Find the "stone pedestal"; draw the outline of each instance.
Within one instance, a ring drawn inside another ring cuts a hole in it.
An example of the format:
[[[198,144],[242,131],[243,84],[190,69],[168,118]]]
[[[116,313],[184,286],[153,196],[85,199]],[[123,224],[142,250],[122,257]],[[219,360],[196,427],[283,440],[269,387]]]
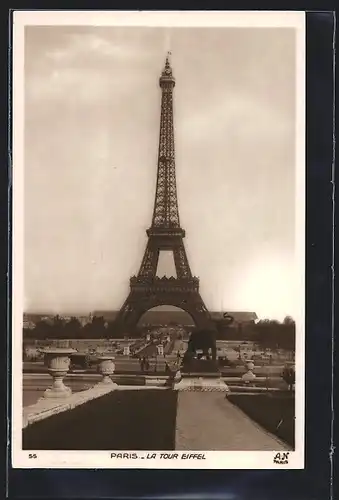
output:
[[[184,377],[176,383],[175,383],[173,388],[178,391],[199,392],[220,392],[229,393],[230,391],[228,387],[224,381],[219,377],[192,377],[188,376]]]
[[[44,360],[45,364],[48,368],[48,373],[53,377],[53,383],[52,387],[47,389],[44,393],[44,398],[64,398],[69,396],[72,394],[72,390],[64,384],[63,380],[69,370],[70,364],[70,356],[77,351],[71,348],[62,348],[55,347],[51,348],[47,348],[40,351],[44,354]]]
[[[229,393],[229,388],[221,378],[221,376],[216,360],[196,359],[192,358],[184,363],[181,369],[178,373],[178,377],[174,381],[173,389],[179,391],[213,392],[220,392]]]
[[[115,365],[113,361],[115,359],[114,356],[110,355],[103,355],[105,356],[100,356],[97,358],[99,363],[98,368],[99,373],[102,375],[102,380],[97,384],[100,386],[116,386],[117,384],[113,381],[111,377],[114,373],[115,369]]]
[[[125,356],[129,356],[130,354],[130,345],[125,345],[123,348],[123,353]]]
[[[256,378],[256,376],[253,372],[254,366],[254,364],[252,360],[248,360],[246,363],[246,364],[248,371],[242,376],[242,380],[247,384],[249,384],[253,383]]]
[[[219,378],[220,372],[217,362],[213,360],[204,359],[190,358],[184,358],[181,370],[182,374],[206,374],[213,375]]]

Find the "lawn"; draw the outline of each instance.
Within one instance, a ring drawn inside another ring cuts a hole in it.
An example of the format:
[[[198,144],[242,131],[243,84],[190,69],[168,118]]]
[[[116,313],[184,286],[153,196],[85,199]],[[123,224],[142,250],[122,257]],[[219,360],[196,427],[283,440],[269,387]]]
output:
[[[177,392],[168,390],[149,390],[140,391],[115,391],[69,411],[64,412],[28,426],[23,432],[23,449],[49,450],[175,450],[175,438],[177,399]]]
[[[268,431],[275,435],[289,445],[294,449],[295,443],[295,401],[294,394],[287,391],[280,391],[276,393],[258,394],[253,395],[249,394],[229,394],[228,400],[237,406],[252,419]]]

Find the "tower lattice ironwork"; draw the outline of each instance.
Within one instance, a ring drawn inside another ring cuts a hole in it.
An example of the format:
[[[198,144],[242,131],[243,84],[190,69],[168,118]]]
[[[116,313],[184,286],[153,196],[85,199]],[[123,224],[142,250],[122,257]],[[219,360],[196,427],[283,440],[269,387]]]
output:
[[[116,326],[120,331],[127,333],[132,332],[143,313],[154,307],[162,305],[169,305],[178,307],[189,313],[199,328],[213,328],[213,324],[209,313],[199,293],[199,279],[192,275],[183,241],[186,232],[180,227],[176,182],[174,133],[173,116],[173,91],[175,83],[168,54],[159,82],[162,94],[156,192],[151,226],[147,231],[148,241],[138,274],[130,278],[130,292],[121,309],[116,319]],[[160,251],[172,251],[177,277],[156,277]]]

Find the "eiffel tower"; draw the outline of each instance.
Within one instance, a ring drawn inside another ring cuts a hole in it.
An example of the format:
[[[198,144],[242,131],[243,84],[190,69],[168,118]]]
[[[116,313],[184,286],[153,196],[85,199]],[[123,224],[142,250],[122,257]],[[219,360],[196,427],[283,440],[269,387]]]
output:
[[[159,82],[162,94],[161,105],[160,131],[158,157],[157,180],[153,215],[151,227],[147,231],[148,241],[138,274],[130,278],[130,290],[129,294],[116,318],[115,327],[123,333],[129,333],[134,330],[140,317],[148,310],[154,307],[162,305],[169,305],[178,307],[190,314],[196,326],[201,329],[214,330],[210,315],[199,293],[199,279],[192,275],[184,245],[185,230],[180,227],[176,182],[173,113],[173,91],[175,84],[168,53],[166,60]],[[160,251],[172,251],[177,277],[156,277]]]

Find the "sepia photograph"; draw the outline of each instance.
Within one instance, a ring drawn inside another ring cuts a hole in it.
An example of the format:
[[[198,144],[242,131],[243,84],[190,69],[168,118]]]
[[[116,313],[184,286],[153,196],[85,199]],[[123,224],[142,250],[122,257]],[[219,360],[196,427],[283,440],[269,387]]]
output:
[[[304,357],[305,233],[304,13],[100,12],[29,12],[15,13],[13,31],[13,151],[13,318],[12,347],[13,467],[140,468],[304,468]]]

